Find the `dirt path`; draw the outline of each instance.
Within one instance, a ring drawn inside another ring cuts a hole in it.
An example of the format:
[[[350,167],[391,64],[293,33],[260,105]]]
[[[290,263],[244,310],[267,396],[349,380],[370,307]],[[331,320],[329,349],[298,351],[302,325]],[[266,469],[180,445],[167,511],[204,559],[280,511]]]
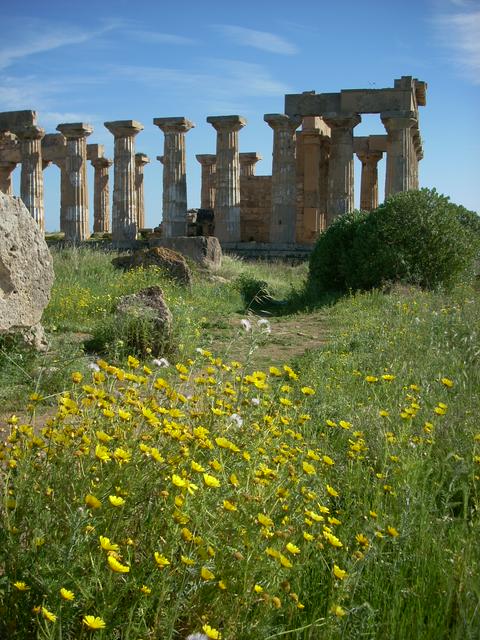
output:
[[[268,318],[271,329],[271,334],[265,334],[257,324],[261,317],[252,315],[244,316],[238,315],[231,318],[226,322],[210,328],[212,338],[210,347],[214,354],[225,358],[243,361],[248,360],[251,367],[258,368],[264,368],[271,365],[280,365],[290,362],[307,351],[321,347],[328,339],[328,330],[325,320],[325,315],[320,312],[290,316]],[[242,318],[247,318],[252,326],[252,331],[246,332],[240,325]]]

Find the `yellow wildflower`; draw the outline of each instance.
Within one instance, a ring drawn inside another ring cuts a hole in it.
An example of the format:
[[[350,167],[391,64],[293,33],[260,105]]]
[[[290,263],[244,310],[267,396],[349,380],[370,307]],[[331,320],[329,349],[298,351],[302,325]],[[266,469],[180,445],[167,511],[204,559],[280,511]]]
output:
[[[348,576],[347,572],[339,567],[337,566],[339,565],[334,564],[333,571],[334,576],[340,580],[344,580]]]
[[[57,618],[57,616],[44,607],[42,607],[41,610],[43,617],[47,620],[51,622],[55,622]]]
[[[171,564],[169,560],[162,554],[158,553],[160,552],[155,552],[154,555],[155,560],[157,564],[160,568],[162,568]]]
[[[101,508],[101,502],[95,496],[91,494],[87,494],[85,497],[85,504],[89,507],[95,509]]]
[[[238,510],[236,506],[234,504],[227,500],[224,500],[223,503],[223,507],[228,511],[236,511]]]
[[[102,618],[91,615],[85,615],[82,620],[83,624],[87,627],[92,630],[104,629],[106,627],[106,623]]]
[[[273,524],[273,520],[264,514],[260,513],[257,514],[257,519],[260,524],[265,527],[272,527],[274,523]]]
[[[99,536],[99,538],[100,544],[102,549],[106,551],[113,551],[118,552],[119,550],[119,545],[117,544],[111,543],[110,539],[107,537],[103,536]]]
[[[340,605],[336,604],[332,606],[331,611],[335,616],[340,617],[344,617],[347,613]]]
[[[442,384],[447,387],[450,388],[454,386],[454,382],[451,379],[444,377],[441,380]]]
[[[30,588],[25,582],[21,581],[17,581],[13,583],[13,585],[17,590],[22,591],[28,591]]]
[[[122,497],[114,495],[109,495],[109,501],[113,506],[118,507],[125,505],[125,501]]]
[[[112,554],[107,557],[107,561],[109,565],[112,570],[113,571],[117,573],[127,573],[130,571],[130,567],[119,562]]]
[[[304,472],[310,475],[312,475],[316,474],[316,472],[315,467],[311,464],[305,461],[302,462],[302,467]]]
[[[290,542],[286,544],[286,548],[291,554],[295,555],[300,553],[301,549],[292,543]]]
[[[203,624],[202,629],[207,637],[208,638],[212,640],[221,640],[221,633],[216,629],[212,627],[208,624]]]
[[[328,493],[333,497],[338,497],[339,495],[339,494],[334,488],[327,484],[326,487]]]
[[[146,595],[150,595],[151,593],[151,588],[146,585],[142,585],[142,586],[140,589],[140,591]]]
[[[215,579],[215,574],[206,567],[204,565],[201,569],[201,575],[202,579],[206,581]]]
[[[399,536],[399,532],[392,526],[388,526],[387,529],[387,533],[392,537],[397,537]]]
[[[73,592],[67,589],[62,587],[60,590],[60,594],[62,598],[63,599],[67,601],[72,601],[76,598]]]
[[[221,484],[219,480],[215,477],[207,473],[203,473],[203,477],[205,484],[209,487],[218,488]]]

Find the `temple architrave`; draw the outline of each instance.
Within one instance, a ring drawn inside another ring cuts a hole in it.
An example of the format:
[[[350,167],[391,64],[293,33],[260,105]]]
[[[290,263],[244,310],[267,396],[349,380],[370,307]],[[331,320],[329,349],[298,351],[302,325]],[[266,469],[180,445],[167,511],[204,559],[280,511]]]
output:
[[[199,210],[187,209],[186,134],[195,125],[185,117],[162,117],[152,120],[164,134],[163,155],[158,156],[163,174],[163,200],[155,218],[165,237],[207,234],[216,235],[226,250],[253,244],[267,247],[312,246],[318,236],[338,217],[354,209],[354,157],[361,163],[360,190],[360,209],[370,211],[379,205],[378,166],[385,161],[385,196],[419,188],[418,168],[424,152],[419,127],[419,107],[426,105],[427,84],[410,76],[401,76],[392,87],[377,89],[349,89],[334,93],[307,92],[285,96],[284,113],[266,114],[263,119],[272,131],[272,175],[257,175],[257,163],[263,158],[255,151],[241,152],[241,131],[248,123],[241,115],[208,116],[207,121],[216,130],[216,154],[196,154],[201,170],[201,201]],[[12,195],[12,172],[20,165],[20,196],[40,227],[44,229],[43,171],[53,165],[60,169],[59,226],[67,242],[81,242],[90,236],[87,167],[89,161],[94,168],[93,201],[93,233],[111,233],[114,245],[127,248],[135,241],[138,231],[145,227],[144,168],[150,161],[145,153],[135,153],[135,139],[144,126],[133,120],[106,122],[105,126],[114,136],[114,160],[106,159],[103,145],[86,143],[94,129],[87,123],[64,123],[57,126],[58,133],[48,133],[38,124],[36,111],[0,112],[0,190]],[[384,135],[354,136],[363,114],[377,114],[385,129]],[[113,163],[114,177],[112,208],[110,204],[109,170]]]

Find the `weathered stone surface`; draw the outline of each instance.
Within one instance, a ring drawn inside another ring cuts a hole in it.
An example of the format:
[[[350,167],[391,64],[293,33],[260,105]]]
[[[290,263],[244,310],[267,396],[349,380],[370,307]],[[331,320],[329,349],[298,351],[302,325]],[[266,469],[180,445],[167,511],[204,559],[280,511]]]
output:
[[[191,285],[192,277],[190,269],[183,255],[165,247],[154,247],[147,250],[139,250],[129,255],[116,257],[112,260],[112,264],[117,267],[125,269],[131,269],[140,267],[147,268],[151,266],[159,267],[163,271],[170,277],[180,284],[187,285]]]
[[[54,278],[52,259],[42,232],[20,199],[0,193],[0,334],[30,329],[39,323],[44,309],[48,303]]]
[[[217,238],[212,236],[208,237],[202,236],[194,237],[180,236],[171,238],[153,238],[150,242],[150,246],[155,247],[165,247],[180,253],[193,261],[203,267],[216,267],[221,265],[222,255],[222,250],[219,242]]]
[[[116,313],[127,320],[149,322],[151,331],[150,335],[151,339],[151,344],[144,343],[145,339],[143,335],[138,334],[138,343],[133,345],[140,351],[150,348],[153,355],[159,355],[167,352],[172,338],[172,315],[164,299],[162,289],[158,286],[151,286],[136,293],[126,296],[121,297],[117,304]],[[135,334],[128,338],[134,342],[136,341]]]

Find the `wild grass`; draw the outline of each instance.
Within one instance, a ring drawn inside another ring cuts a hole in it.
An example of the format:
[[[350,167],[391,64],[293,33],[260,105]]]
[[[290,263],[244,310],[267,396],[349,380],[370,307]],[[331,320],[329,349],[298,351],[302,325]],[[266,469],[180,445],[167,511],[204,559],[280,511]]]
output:
[[[323,311],[330,335],[327,345],[282,366],[256,370],[204,349],[211,329],[243,308],[233,283],[197,278],[190,292],[162,282],[177,322],[185,323],[177,337],[183,344],[168,368],[132,357],[110,362],[90,355],[74,358],[65,367],[54,412],[39,429],[32,420],[11,416],[0,451],[0,637],[54,639],[103,638],[183,640],[191,632],[228,640],[379,638],[477,639],[480,627],[480,523],[479,333],[480,309],[478,293],[466,284],[446,293],[405,288],[346,297]],[[74,326],[76,331],[91,333],[117,295],[158,282],[159,273],[122,274],[111,270],[103,256],[87,265],[65,257],[70,276],[58,279],[46,328]],[[295,281],[299,287],[303,271],[226,261],[223,275],[233,279],[241,273],[265,281],[283,297]],[[61,298],[81,289],[89,290],[87,306],[64,305]],[[53,401],[31,396],[33,416]],[[71,365],[96,360],[97,367],[72,370]]]

